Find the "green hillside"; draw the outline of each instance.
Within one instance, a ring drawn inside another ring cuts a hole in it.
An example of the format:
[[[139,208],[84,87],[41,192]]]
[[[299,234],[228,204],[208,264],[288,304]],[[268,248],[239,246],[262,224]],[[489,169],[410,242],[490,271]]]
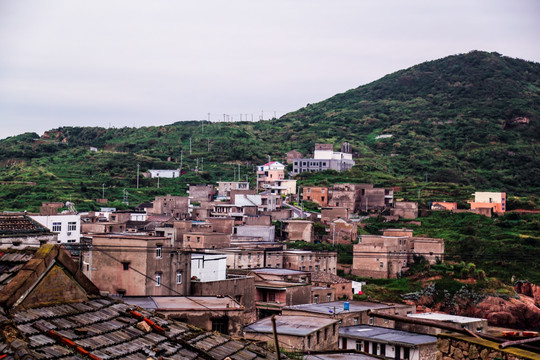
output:
[[[475,190],[498,190],[517,195],[528,196],[540,193],[540,124],[540,64],[501,56],[495,53],[471,52],[424,63],[389,75],[377,81],[343,93],[271,121],[227,123],[181,122],[159,127],[121,128],[65,127],[49,131],[42,137],[31,133],[0,140],[0,208],[4,210],[36,210],[43,201],[75,201],[80,210],[97,208],[93,200],[104,195],[121,208],[123,190],[127,188],[130,204],[151,200],[156,194],[183,193],[188,184],[234,179],[240,163],[240,178],[254,180],[254,164],[265,162],[269,154],[273,160],[282,160],[286,152],[295,148],[308,155],[316,142],[334,143],[336,150],[343,141],[351,142],[358,163],[350,172],[339,174],[332,172],[301,175],[300,180],[307,184],[353,181],[372,182],[378,185],[400,185],[404,190],[397,196],[413,199],[465,199]],[[151,168],[179,168],[181,159],[186,174],[179,179],[162,179],[158,190],[155,179],[141,179],[139,190],[136,186],[137,163],[143,172]],[[194,173],[198,158],[200,172]],[[90,146],[98,148],[98,152],[89,151]],[[380,134],[392,137],[377,139]]]

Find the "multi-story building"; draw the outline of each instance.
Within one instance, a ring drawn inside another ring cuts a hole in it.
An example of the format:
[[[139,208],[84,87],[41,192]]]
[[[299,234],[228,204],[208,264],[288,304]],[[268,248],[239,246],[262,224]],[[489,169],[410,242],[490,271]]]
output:
[[[328,203],[329,196],[327,187],[312,187],[308,186],[302,188],[302,200],[312,201],[318,204],[322,207],[327,207]]]
[[[265,185],[274,185],[274,182],[280,180],[284,180],[285,176],[285,165],[282,164],[276,161],[272,161],[257,167],[257,185],[258,189],[263,189]]]
[[[150,214],[161,215],[166,215],[171,216],[177,218],[186,218],[189,214],[189,207],[190,201],[188,197],[180,196],[172,196],[169,194],[165,196],[156,196],[153,205],[152,209],[148,209]]]
[[[249,182],[239,182],[233,181],[235,182],[218,181],[217,184],[218,184],[217,189],[217,195],[218,197],[222,197],[229,198],[232,190],[249,190]]]
[[[407,266],[409,243],[410,238],[405,236],[399,237],[371,235],[362,235],[360,243],[353,246],[353,264],[351,272],[355,275],[363,277],[382,278],[397,278]]]
[[[129,235],[101,234],[92,236],[89,240],[89,250],[83,252],[83,272],[100,290],[113,294],[132,296],[158,296],[189,295],[190,287],[190,276],[191,254],[181,252],[171,246],[171,238],[140,235]]]
[[[319,271],[333,274],[337,274],[337,252],[329,251],[296,250],[284,250],[282,253],[282,264],[283,268],[304,271],[315,272]],[[269,263],[269,259],[272,252],[267,252],[267,263]]]
[[[0,213],[0,247],[5,248],[23,249],[27,247],[39,247],[44,244],[57,243],[58,239],[58,234],[50,231],[50,229],[32,219],[24,213]]]
[[[305,172],[315,172],[327,170],[346,171],[353,167],[355,163],[352,159],[352,151],[350,146],[348,143],[344,143],[340,152],[333,152],[333,144],[315,144],[315,149],[313,158],[293,159],[293,174],[296,175]]]
[[[470,202],[471,210],[479,210],[483,208],[490,208],[494,212],[498,214],[503,214],[506,210],[506,193],[502,192],[475,192],[475,198],[473,202]]]
[[[190,185],[188,190],[190,202],[208,202],[212,201],[215,195],[215,185]]]
[[[57,243],[79,243],[81,235],[81,228],[80,215],[74,214],[57,214],[55,215],[31,215],[30,217],[42,225],[50,229],[54,233],[58,234]]]
[[[282,239],[286,241],[297,241],[314,242],[314,226],[312,221],[306,220],[284,220],[282,223],[281,233],[279,234]]]

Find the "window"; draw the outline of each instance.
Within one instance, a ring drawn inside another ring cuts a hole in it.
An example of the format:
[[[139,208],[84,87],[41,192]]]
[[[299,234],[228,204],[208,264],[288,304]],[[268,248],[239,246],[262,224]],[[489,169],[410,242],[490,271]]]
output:
[[[268,254],[268,260],[271,260],[271,254]]]
[[[310,264],[309,269],[309,271],[312,271],[312,266]]]
[[[319,265],[315,265],[315,271],[319,271]]]
[[[307,346],[309,350],[311,347],[311,337],[309,334],[307,337]]]
[[[226,317],[221,317],[219,318],[213,318],[211,319],[212,323],[212,331],[216,331],[221,333],[224,334],[228,334],[228,318]]]
[[[331,293],[328,293],[327,296],[327,302],[330,302],[331,300]]]
[[[380,266],[379,264],[380,268],[383,268],[384,264],[383,266],[383,262],[380,262]]]
[[[197,242],[200,243],[201,238],[198,236],[197,237]]]
[[[268,297],[269,301],[275,302],[276,300],[276,296],[275,292],[270,292],[269,294],[268,292]]]
[[[357,340],[356,343],[356,350],[359,351],[363,351],[363,341],[359,340]]]
[[[314,295],[314,303],[317,304],[319,303],[319,295]]]
[[[124,271],[129,270],[129,266],[130,262],[122,262],[123,268]]]
[[[312,260],[313,258],[313,256],[311,255],[309,255],[309,260]]]
[[[76,222],[68,222],[68,231],[76,231],[77,225],[76,227]]]
[[[154,286],[161,286],[161,273],[156,273],[155,275],[155,279],[156,285]]]
[[[302,254],[301,259],[301,261],[304,261],[304,256]]]
[[[357,317],[356,316],[353,320],[353,325],[358,325],[359,318]]]
[[[374,318],[375,317],[371,316],[369,318],[369,325],[373,325],[374,323]]]
[[[162,258],[162,247],[161,245],[157,245],[156,248],[156,258]]]
[[[177,284],[181,284],[182,282],[182,272],[178,271],[176,274],[176,280]]]
[[[52,225],[52,231],[55,232],[60,232],[62,227],[61,223],[59,222],[53,222]]]

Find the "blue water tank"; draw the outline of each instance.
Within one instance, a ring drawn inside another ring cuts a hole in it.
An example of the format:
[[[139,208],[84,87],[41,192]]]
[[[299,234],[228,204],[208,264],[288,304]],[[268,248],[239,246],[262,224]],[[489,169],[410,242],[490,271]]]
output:
[[[344,302],[344,310],[347,310],[348,312],[349,308],[349,302]]]

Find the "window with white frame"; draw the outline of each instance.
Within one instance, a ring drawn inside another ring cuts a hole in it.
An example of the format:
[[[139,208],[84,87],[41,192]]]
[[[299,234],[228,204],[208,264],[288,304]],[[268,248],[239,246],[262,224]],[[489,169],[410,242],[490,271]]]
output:
[[[176,274],[176,280],[177,284],[182,284],[182,272],[178,271]]]
[[[161,245],[157,245],[156,248],[156,258],[162,258],[162,247]]]
[[[76,222],[68,222],[68,231],[76,231],[77,227],[77,226]]]
[[[52,231],[55,232],[60,232],[62,228],[62,226],[61,222],[53,222],[52,225]]]
[[[162,281],[161,275],[162,277],[161,273],[156,273],[155,276],[155,286],[158,287],[156,286],[161,286],[161,279]]]

